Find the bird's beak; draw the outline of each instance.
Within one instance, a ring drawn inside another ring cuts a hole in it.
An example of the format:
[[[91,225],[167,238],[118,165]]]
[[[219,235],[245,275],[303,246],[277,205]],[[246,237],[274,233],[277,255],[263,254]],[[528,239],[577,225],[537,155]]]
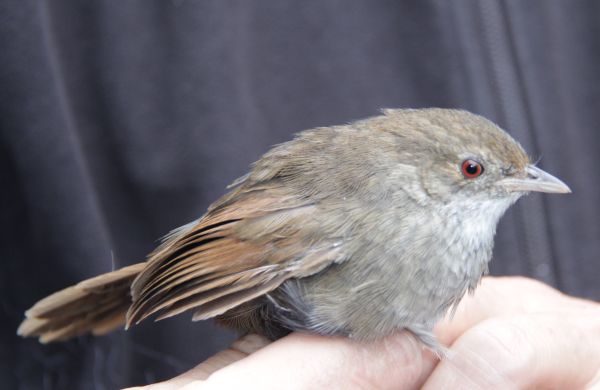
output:
[[[525,174],[525,178],[509,177],[501,180],[497,183],[510,192],[528,192],[533,191],[551,193],[571,193],[570,188],[562,181],[539,168],[529,164],[524,170]]]

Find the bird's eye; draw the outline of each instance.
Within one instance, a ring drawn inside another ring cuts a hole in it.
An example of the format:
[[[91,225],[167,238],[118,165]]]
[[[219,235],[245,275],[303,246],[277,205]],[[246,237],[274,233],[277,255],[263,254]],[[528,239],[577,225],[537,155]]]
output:
[[[461,170],[464,176],[468,179],[473,179],[478,177],[484,172],[484,168],[480,163],[472,159],[468,159],[463,162],[461,166]]]

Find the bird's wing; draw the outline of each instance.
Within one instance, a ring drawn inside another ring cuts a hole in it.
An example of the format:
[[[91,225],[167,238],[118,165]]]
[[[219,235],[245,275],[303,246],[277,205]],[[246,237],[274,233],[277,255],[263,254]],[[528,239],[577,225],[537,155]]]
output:
[[[325,240],[317,220],[318,205],[288,194],[284,187],[269,186],[265,187],[254,186],[250,189],[236,189],[212,207],[203,218],[174,232],[150,257],[146,267],[131,285],[133,302],[127,316],[127,326],[137,323],[151,315],[157,314],[159,320],[196,308],[194,320],[210,318],[221,314],[239,305],[269,292],[289,278],[309,276],[323,269],[332,263],[343,261],[344,255],[338,242],[334,240]]]

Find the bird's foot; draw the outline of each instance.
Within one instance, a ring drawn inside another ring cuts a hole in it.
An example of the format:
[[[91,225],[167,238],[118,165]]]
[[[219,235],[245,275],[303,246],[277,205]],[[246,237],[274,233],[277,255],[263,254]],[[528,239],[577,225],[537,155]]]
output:
[[[423,345],[423,346],[431,351],[439,360],[446,359],[451,359],[454,353],[448,348],[439,343],[432,331],[420,326],[413,326],[407,328]]]

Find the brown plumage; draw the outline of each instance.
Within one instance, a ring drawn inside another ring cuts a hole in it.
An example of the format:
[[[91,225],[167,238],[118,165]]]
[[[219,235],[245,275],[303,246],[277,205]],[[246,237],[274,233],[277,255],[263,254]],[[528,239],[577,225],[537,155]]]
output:
[[[96,335],[104,334],[122,325],[125,321],[125,313],[131,304],[130,287],[134,279],[144,267],[144,263],[139,263],[82,282],[55,293],[41,300],[26,312],[26,318],[19,327],[18,334],[25,336],[38,336],[42,343],[65,340],[75,336],[90,332]]]
[[[492,123],[479,116],[457,110],[425,109],[421,110],[385,110],[383,115],[345,125],[303,131],[292,141],[276,146],[255,163],[250,173],[234,182],[232,190],[211,206],[202,218],[171,233],[147,261],[85,281],[45,298],[28,311],[18,333],[24,336],[38,336],[42,342],[61,340],[88,332],[100,334],[123,324],[130,326],[154,315],[158,320],[193,309],[195,321],[215,317],[225,324],[244,332],[258,332],[274,339],[294,330],[343,335],[364,339],[380,338],[398,329],[409,329],[436,352],[442,351],[430,331],[437,320],[467,292],[474,289],[490,261],[496,223],[507,208],[527,191],[568,192],[566,185],[533,165],[517,142]]]
[[[23,336],[39,336],[41,342],[61,341],[83,333],[103,334],[126,323],[127,328],[156,313],[159,320],[196,308],[193,319],[200,320],[215,317],[269,292],[289,278],[308,276],[319,271],[338,258],[339,252],[334,245],[310,246],[312,228],[298,219],[306,219],[314,210],[310,202],[287,194],[276,180],[268,186],[260,185],[240,186],[211,206],[204,217],[171,233],[151,255],[146,263],[140,263],[90,279],[56,293],[40,301],[26,312],[26,319],[19,328],[18,333]],[[243,316],[238,309],[235,316],[223,316],[221,320],[230,326],[242,328],[239,317]],[[280,235],[274,240],[272,234]]]

